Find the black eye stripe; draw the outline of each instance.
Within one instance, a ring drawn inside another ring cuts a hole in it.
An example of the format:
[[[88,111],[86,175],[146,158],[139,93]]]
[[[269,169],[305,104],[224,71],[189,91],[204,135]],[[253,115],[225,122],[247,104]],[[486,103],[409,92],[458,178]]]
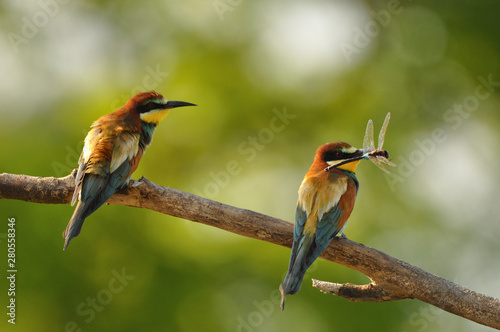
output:
[[[326,151],[324,152],[322,157],[323,161],[327,162],[330,161],[342,160],[350,158],[353,154],[353,153],[344,152],[340,150],[335,150],[333,151]]]
[[[138,107],[139,111],[139,113],[145,113],[150,111],[156,109],[160,108],[161,105],[157,103],[153,102],[147,102],[147,103]]]
[[[344,153],[341,151],[337,150],[335,151],[325,151],[325,153],[323,155],[323,159],[326,163],[326,161],[331,161],[344,159]]]

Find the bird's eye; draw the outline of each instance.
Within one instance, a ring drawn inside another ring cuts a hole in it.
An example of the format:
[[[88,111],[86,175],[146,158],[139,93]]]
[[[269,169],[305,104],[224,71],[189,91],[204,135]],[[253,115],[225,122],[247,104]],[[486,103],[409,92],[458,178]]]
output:
[[[323,161],[328,162],[332,161],[336,161],[341,160],[346,158],[346,157],[345,153],[340,150],[327,150],[329,151],[325,151],[322,157]]]
[[[156,104],[153,102],[149,102],[148,105],[150,109],[152,109],[156,108]]]

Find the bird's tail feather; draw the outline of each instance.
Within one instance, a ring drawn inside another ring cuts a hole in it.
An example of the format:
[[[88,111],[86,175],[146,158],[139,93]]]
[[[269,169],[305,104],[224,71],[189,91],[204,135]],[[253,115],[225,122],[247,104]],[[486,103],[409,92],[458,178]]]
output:
[[[284,279],[279,288],[281,293],[281,310],[284,310],[285,299],[286,295],[292,295],[298,293],[300,290],[305,273],[314,260],[310,260],[311,249],[314,249],[314,236],[304,235],[304,237],[298,241],[298,243],[292,247],[292,253],[288,271]]]
[[[84,221],[88,215],[85,210],[85,203],[79,201],[71,218],[67,226],[62,235],[65,239],[65,242],[63,250],[66,250],[71,240],[75,237],[79,235]]]
[[[303,279],[305,274],[305,270],[297,273],[294,273],[290,271],[287,273],[283,281],[279,287],[281,294],[281,310],[284,311],[285,299],[286,295],[292,295],[297,293],[300,291]]]

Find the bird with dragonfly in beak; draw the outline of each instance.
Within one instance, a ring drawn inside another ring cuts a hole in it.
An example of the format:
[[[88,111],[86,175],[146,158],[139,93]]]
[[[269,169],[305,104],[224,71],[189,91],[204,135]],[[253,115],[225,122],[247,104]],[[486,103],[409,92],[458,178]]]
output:
[[[388,113],[380,131],[377,150],[375,149],[373,133],[373,121],[369,120],[366,130],[362,149],[358,149],[345,142],[328,143],[318,147],[313,163],[304,178],[298,192],[299,196],[296,211],[292,247],[288,271],[279,288],[281,293],[281,309],[284,311],[285,297],[299,292],[306,271],[319,256],[328,246],[334,237],[342,232],[353,209],[359,185],[355,172],[360,161],[366,159],[371,161],[385,172],[390,173],[381,163],[393,166],[397,166],[389,160],[389,153],[382,149],[388,124],[390,119],[390,113]]]

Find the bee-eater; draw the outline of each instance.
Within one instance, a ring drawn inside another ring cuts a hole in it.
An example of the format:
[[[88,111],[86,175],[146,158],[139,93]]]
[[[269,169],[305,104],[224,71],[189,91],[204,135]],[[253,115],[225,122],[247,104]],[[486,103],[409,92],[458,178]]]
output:
[[[79,160],[79,166],[75,180],[75,188],[71,204],[73,206],[77,199],[79,200],[75,210],[63,234],[65,239],[64,250],[68,247],[71,240],[79,234],[85,219],[102,205],[117,191],[127,186],[133,173],[137,169],[139,162],[147,147],[151,144],[153,135],[156,127],[172,108],[187,106],[197,106],[191,103],[176,101],[168,101],[159,93],[153,91],[140,93],[134,96],[121,108],[109,114],[103,116],[93,123],[90,130],[85,139],[84,147]]]
[[[317,149],[314,161],[302,182],[298,192],[298,201],[296,211],[294,229],[294,235],[288,271],[280,287],[281,297],[281,307],[283,311],[286,295],[295,294],[300,291],[301,285],[306,271],[330,243],[337,234],[341,234],[353,209],[359,185],[355,172],[360,160],[366,158],[363,150],[359,150],[344,142],[336,142],[322,145]]]

